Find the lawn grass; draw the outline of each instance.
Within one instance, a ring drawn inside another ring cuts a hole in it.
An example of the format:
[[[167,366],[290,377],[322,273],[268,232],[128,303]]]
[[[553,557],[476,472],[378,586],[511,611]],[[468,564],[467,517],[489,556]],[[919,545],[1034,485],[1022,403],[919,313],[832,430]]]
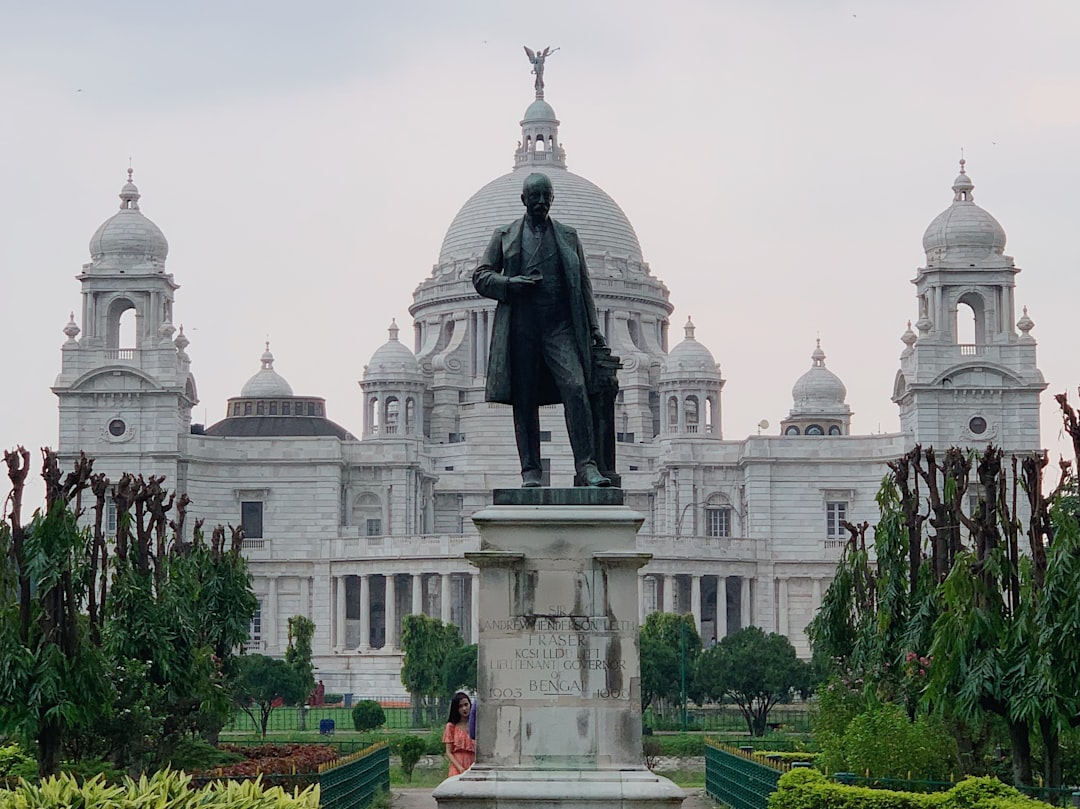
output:
[[[407,781],[400,766],[391,766],[390,771],[391,788],[416,788],[433,789],[447,778],[447,765],[436,768],[425,768],[417,767],[413,769],[411,781]]]
[[[704,771],[692,771],[679,769],[674,771],[654,771],[656,774],[667,778],[681,788],[703,788],[705,785],[705,775]]]

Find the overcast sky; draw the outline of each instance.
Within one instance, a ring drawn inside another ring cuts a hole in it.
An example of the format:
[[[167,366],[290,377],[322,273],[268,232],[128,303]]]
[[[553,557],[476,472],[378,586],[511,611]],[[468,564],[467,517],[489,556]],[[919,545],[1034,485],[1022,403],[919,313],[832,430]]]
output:
[[[1052,395],[1080,384],[1076,346],[1080,255],[1076,189],[1080,176],[1080,6],[1072,0],[882,2],[807,0],[672,2],[239,2],[80,2],[22,3],[5,11],[0,33],[0,343],[7,358],[0,401],[0,446],[42,447],[57,441],[55,380],[69,311],[81,312],[78,275],[95,228],[115,212],[130,157],[144,211],[171,243],[167,267],[178,283],[174,320],[185,327],[200,397],[194,421],[214,423],[257,367],[268,334],[278,370],[299,394],[324,396],[330,418],[360,434],[362,366],[385,340],[392,316],[411,335],[408,311],[416,285],[428,275],[456,210],[483,184],[511,169],[519,119],[534,94],[523,44],[561,48],[546,64],[546,97],[558,113],[569,168],[604,188],[629,215],[652,270],[671,289],[673,344],[689,314],[723,370],[723,436],[742,439],[767,418],[776,430],[819,334],[830,368],[846,383],[856,433],[898,430],[897,408],[889,399],[906,322],[917,317],[912,279],[924,261],[920,240],[928,223],[948,205],[962,147],[978,202],[1002,223],[1018,267],[1016,303],[1028,306],[1046,380],[1042,430],[1047,447],[1064,447]]]

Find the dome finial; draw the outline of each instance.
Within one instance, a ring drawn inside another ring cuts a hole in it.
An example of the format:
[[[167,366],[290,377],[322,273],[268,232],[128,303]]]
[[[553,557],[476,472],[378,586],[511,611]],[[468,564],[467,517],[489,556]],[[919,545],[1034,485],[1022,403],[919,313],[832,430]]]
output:
[[[961,149],[961,157],[959,161],[959,174],[953,184],[952,189],[954,192],[954,202],[973,202],[973,192],[974,185],[970,178],[966,173],[966,160],[963,156],[963,149]]]
[[[689,315],[687,321],[684,327],[685,334],[685,338],[689,340],[695,339],[695,326],[690,316]]]
[[[120,210],[139,210],[138,200],[140,199],[140,194],[137,188],[133,182],[133,168],[129,165],[127,172],[127,181],[123,187],[119,195],[121,200]]]
[[[819,336],[816,340],[816,346],[812,354],[812,359],[813,367],[825,368],[825,353],[821,347],[821,340]]]
[[[261,357],[261,368],[265,371],[272,371],[273,367],[274,357],[270,350],[270,342],[268,337],[265,342],[265,350]]]
[[[399,328],[396,324],[396,318],[392,318],[392,322],[388,328],[389,339],[393,341],[398,341]]]

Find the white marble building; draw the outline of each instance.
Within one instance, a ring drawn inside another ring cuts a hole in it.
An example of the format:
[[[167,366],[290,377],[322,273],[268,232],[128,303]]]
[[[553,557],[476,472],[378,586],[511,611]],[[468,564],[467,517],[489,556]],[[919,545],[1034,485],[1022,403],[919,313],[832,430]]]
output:
[[[533,170],[545,171],[555,184],[558,219],[577,228],[587,253],[600,319],[610,344],[623,361],[616,417],[619,465],[628,504],[645,515],[638,548],[654,556],[638,578],[641,610],[692,611],[706,640],[751,624],[788,634],[802,655],[809,652],[804,630],[829,582],[843,542],[840,519],[872,521],[884,463],[918,442],[935,446],[991,440],[1015,452],[1039,447],[1039,397],[1046,384],[1037,368],[1031,318],[1015,313],[1013,259],[1004,255],[1005,231],[972,200],[972,182],[961,167],[950,206],[933,220],[923,238],[927,261],[916,278],[915,331],[907,329],[892,397],[899,407],[899,433],[853,435],[844,384],[826,367],[823,347],[813,348],[810,369],[794,383],[792,409],[775,434],[725,439],[722,428],[724,378],[710,350],[695,339],[692,322],[674,327],[667,287],[650,269],[627,216],[602,189],[567,170],[554,109],[539,96],[525,110],[513,170],[487,183],[468,200],[448,228],[436,265],[414,292],[412,349],[394,325],[363,371],[362,427],[358,438],[330,420],[322,397],[296,394],[275,369],[268,345],[258,371],[227,404],[223,420],[205,428],[190,422],[197,395],[187,338],[172,325],[177,284],[166,270],[168,245],[161,231],[139,211],[139,193],[130,178],[120,193],[121,208],[95,232],[81,273],[82,315],[68,323],[55,392],[59,400],[61,453],[67,460],[82,450],[95,457],[101,471],[164,474],[209,524],[243,521],[247,553],[261,605],[251,646],[274,655],[284,653],[288,616],[304,614],[316,621],[315,662],[328,690],[383,697],[401,696],[399,639],[401,616],[420,611],[458,624],[467,642],[477,635],[477,578],[462,554],[479,546],[469,515],[490,502],[492,488],[520,485],[509,408],[484,403],[484,370],[494,304],[473,291],[470,276],[495,226],[520,216],[521,181]],[[560,407],[541,413],[554,486],[569,485],[572,465]],[[957,311],[975,320],[975,343],[957,342]],[[135,345],[120,346],[120,320],[135,315]]]

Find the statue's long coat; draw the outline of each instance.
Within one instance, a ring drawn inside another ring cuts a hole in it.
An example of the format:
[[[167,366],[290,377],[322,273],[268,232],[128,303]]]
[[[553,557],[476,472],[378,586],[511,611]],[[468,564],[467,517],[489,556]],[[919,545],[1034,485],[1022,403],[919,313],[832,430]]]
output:
[[[522,249],[522,235],[524,222],[523,218],[496,229],[473,277],[473,284],[479,294],[498,301],[492,329],[486,384],[486,401],[511,404],[510,342],[512,338],[513,301],[508,291],[507,278],[525,273]],[[576,230],[549,218],[555,239],[568,294],[575,346],[580,357],[587,384],[592,374],[592,334],[598,325],[591,284],[582,247]],[[542,362],[538,383],[538,403],[542,405],[561,403],[558,389]],[[513,335],[519,339],[528,339],[528,335]]]

